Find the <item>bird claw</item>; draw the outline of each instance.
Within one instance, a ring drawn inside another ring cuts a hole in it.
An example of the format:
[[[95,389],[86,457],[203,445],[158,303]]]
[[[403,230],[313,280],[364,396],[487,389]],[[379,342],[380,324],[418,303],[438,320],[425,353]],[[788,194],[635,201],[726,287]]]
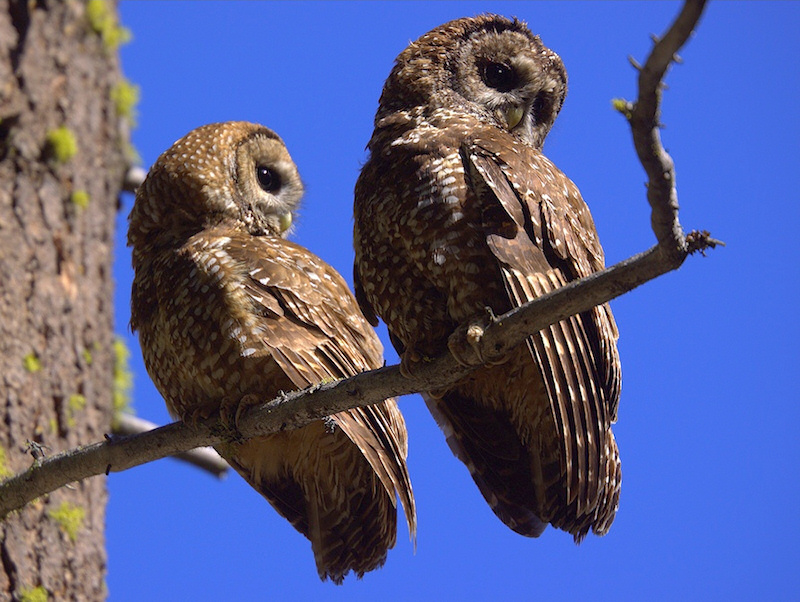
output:
[[[400,369],[401,375],[406,378],[413,379],[415,376],[415,368],[422,360],[422,356],[411,347],[407,347],[401,356]]]
[[[243,416],[253,407],[258,405],[262,402],[261,398],[253,394],[246,394],[238,400],[234,398],[224,397],[220,404],[219,417],[221,424],[225,426],[227,430],[238,439],[240,430],[239,425]]]
[[[448,338],[448,349],[453,356],[460,365],[466,367],[475,367],[483,365],[486,363],[480,344],[485,330],[484,324],[481,321],[473,320],[465,326],[458,329]]]
[[[215,415],[215,410],[207,406],[201,406],[180,413],[180,417],[183,422],[192,428],[196,428],[200,423],[205,421]]]
[[[448,349],[459,364],[465,367],[475,367],[487,365],[498,365],[504,363],[504,359],[497,360],[490,355],[486,355],[482,342],[486,328],[499,321],[497,317],[490,307],[485,307],[486,315],[473,318],[464,326],[458,328],[448,339]]]

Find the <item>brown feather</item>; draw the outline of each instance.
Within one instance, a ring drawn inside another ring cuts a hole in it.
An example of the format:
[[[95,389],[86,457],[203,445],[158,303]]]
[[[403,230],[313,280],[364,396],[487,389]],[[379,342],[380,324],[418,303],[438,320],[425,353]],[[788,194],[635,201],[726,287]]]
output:
[[[540,368],[563,444],[567,504],[571,508],[565,516],[567,524],[582,525],[581,516],[597,511],[603,517],[616,512],[617,498],[606,499],[605,488],[616,489],[617,466],[609,466],[601,460],[606,448],[618,393],[608,375],[618,373],[618,359],[602,355],[596,342],[609,334],[610,328],[602,322],[598,323],[592,318],[611,316],[605,307],[602,313],[590,312],[570,318],[541,331],[529,339],[535,361]],[[492,192],[482,197],[482,204],[500,203],[519,229],[510,239],[494,234],[487,236],[488,245],[501,264],[503,279],[510,299],[516,307],[562,286],[572,277],[588,273],[593,266],[585,257],[602,260],[602,250],[596,243],[596,236],[586,237],[586,219],[569,221],[564,212],[554,209],[564,207],[582,209],[577,191],[564,186],[563,197],[558,197],[559,189],[551,187],[544,193],[544,181],[530,178],[522,183],[508,165],[503,163],[504,148],[495,154],[490,151],[498,145],[481,140],[477,151],[468,155],[473,166],[473,179],[483,178],[487,185],[474,190]],[[539,155],[530,159],[541,167],[534,174],[555,169]],[[515,161],[536,152],[524,147],[513,151]],[[569,529],[579,538],[586,534],[582,527]],[[616,349],[615,338],[603,350]],[[547,248],[553,251],[555,258],[547,260]],[[581,225],[577,232],[571,228],[576,222]],[[612,506],[600,507],[601,499]]]
[[[294,243],[278,239],[269,240],[270,252],[254,252],[253,247],[268,242],[257,239],[244,246],[238,238],[233,237],[225,248],[233,261],[247,267],[249,277],[244,286],[252,299],[271,299],[280,304],[284,318],[278,322],[261,320],[258,328],[264,331],[263,350],[256,350],[254,355],[269,354],[291,380],[294,388],[305,388],[314,384],[342,378],[383,365],[382,350],[376,336],[361,316],[351,314],[355,303],[342,277],[326,264]],[[409,532],[413,541],[416,531],[416,510],[405,458],[407,454],[407,437],[402,417],[393,398],[379,404],[335,414],[330,426],[318,432],[312,442],[336,437],[339,429],[354,443],[388,494],[391,505],[395,506],[395,495],[399,494],[404,507]],[[383,548],[394,546],[394,525],[387,532]],[[314,509],[318,519],[333,513],[322,504]],[[338,463],[348,467],[358,461],[358,457],[348,457]],[[325,281],[327,294],[323,296],[313,282]],[[360,548],[368,550],[382,547],[361,542]],[[314,279],[300,277],[304,270],[316,275]],[[309,530],[313,545],[316,530]],[[391,515],[385,508],[380,514]],[[356,479],[343,482],[360,482]]]

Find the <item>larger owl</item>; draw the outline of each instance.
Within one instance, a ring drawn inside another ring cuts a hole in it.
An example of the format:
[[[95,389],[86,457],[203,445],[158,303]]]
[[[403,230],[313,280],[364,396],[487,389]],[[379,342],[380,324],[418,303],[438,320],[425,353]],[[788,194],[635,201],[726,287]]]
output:
[[[133,248],[132,328],[138,331],[146,367],[173,415],[188,421],[221,413],[231,416],[248,404],[271,399],[284,392],[348,376],[383,365],[382,348],[340,275],[315,255],[284,238],[303,191],[298,172],[280,137],[265,127],[243,122],[208,124],[189,133],[158,158],[138,192],[130,218],[128,242]],[[320,577],[340,583],[350,570],[359,576],[382,565],[396,538],[396,491],[402,501],[412,539],[416,528],[414,500],[406,462],[407,436],[404,421],[393,398],[373,406],[340,413],[300,429],[217,446],[219,453],[301,533],[310,539]]]
[[[413,372],[415,363],[448,349],[448,336],[461,324],[486,320],[490,311],[497,315],[604,267],[604,257],[590,213],[575,185],[542,154],[542,147],[566,96],[566,72],[561,60],[520,22],[493,15],[451,21],[425,34],[400,54],[383,88],[366,162],[355,189],[356,298],[373,324],[379,315],[386,323],[406,373]],[[449,388],[423,394],[455,455],[465,463],[492,510],[508,527],[526,536],[538,536],[548,524],[567,531],[579,542],[590,529],[604,535],[617,511],[621,477],[618,450],[610,425],[616,420],[620,383],[616,325],[606,304],[543,329],[498,364],[483,367]]]

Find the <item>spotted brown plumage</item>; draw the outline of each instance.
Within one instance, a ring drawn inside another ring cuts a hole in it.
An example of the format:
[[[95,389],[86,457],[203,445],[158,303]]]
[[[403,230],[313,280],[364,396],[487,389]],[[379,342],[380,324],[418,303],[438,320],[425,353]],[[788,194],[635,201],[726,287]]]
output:
[[[566,95],[566,72],[560,59],[520,22],[492,15],[455,20],[427,33],[400,54],[384,86],[369,147],[370,155],[356,184],[354,222],[356,296],[366,316],[376,323],[378,315],[385,321],[406,373],[413,373],[416,362],[446,350],[449,335],[461,324],[485,320],[488,308],[497,315],[604,267],[604,257],[591,216],[575,185],[542,154],[541,148]],[[444,431],[451,449],[467,466],[484,497],[502,522],[523,535],[538,536],[548,524],[570,532],[578,542],[590,529],[601,535],[607,531],[617,511],[621,478],[619,456],[611,425],[616,419],[621,382],[616,327],[608,305],[603,305],[542,330],[497,365],[482,367],[449,388],[424,394],[428,406]]]
[[[304,190],[295,166],[278,135],[261,126],[240,121],[203,126],[189,133],[158,158],[139,190],[130,219],[128,242],[133,248],[132,328],[138,331],[146,367],[174,416],[190,421],[258,401],[265,401],[287,391],[346,377],[383,365],[382,348],[339,273],[307,250],[283,238]],[[320,577],[340,584],[349,570],[359,576],[382,565],[396,538],[396,493],[400,495],[412,539],[416,528],[414,499],[406,463],[407,435],[402,416],[393,398],[373,406],[340,413],[297,430],[217,446],[219,453],[299,531],[310,539]]]

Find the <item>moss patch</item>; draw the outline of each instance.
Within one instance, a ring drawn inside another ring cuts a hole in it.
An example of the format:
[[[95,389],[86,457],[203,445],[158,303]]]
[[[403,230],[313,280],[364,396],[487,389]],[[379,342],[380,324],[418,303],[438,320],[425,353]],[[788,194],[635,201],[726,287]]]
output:
[[[124,341],[119,337],[115,337],[112,348],[114,356],[112,408],[113,413],[112,424],[116,422],[120,413],[130,410],[131,401],[131,392],[133,385],[133,376],[129,364],[130,351]]]
[[[613,109],[622,114],[626,119],[631,120],[631,115],[632,107],[629,102],[622,98],[615,98],[611,100]]]
[[[48,516],[58,523],[61,530],[65,532],[72,542],[76,542],[78,533],[82,527],[85,519],[85,509],[67,502],[62,502],[61,505],[54,509],[48,510]]]
[[[39,586],[35,588],[21,590],[18,594],[18,598],[20,602],[47,602],[49,598],[47,591],[43,586]]]
[[[6,451],[4,447],[0,446],[0,479],[4,479],[12,476],[13,472],[8,466],[7,461],[7,455]]]
[[[117,115],[127,120],[134,127],[137,115],[136,109],[140,96],[140,88],[124,78],[114,86],[111,91],[111,98],[114,104]]]
[[[131,31],[119,24],[115,13],[106,0],[89,0],[86,5],[86,13],[90,26],[94,32],[100,35],[107,50],[114,50],[131,39]]]
[[[78,394],[74,394],[69,397],[68,402],[68,406],[71,411],[76,412],[85,409],[86,405],[86,399],[84,395]]]
[[[70,200],[74,205],[80,209],[85,209],[88,207],[90,200],[90,195],[84,190],[76,190],[70,195]]]
[[[26,371],[30,373],[35,373],[42,369],[41,361],[35,353],[31,352],[23,358],[23,365]]]
[[[57,162],[62,164],[67,162],[77,154],[78,150],[76,138],[71,130],[64,126],[62,126],[48,132],[46,137],[48,148]]]
[[[75,414],[85,409],[86,405],[86,397],[78,393],[70,395],[68,399],[67,410],[67,423],[70,428],[74,427],[76,423],[75,418]]]

